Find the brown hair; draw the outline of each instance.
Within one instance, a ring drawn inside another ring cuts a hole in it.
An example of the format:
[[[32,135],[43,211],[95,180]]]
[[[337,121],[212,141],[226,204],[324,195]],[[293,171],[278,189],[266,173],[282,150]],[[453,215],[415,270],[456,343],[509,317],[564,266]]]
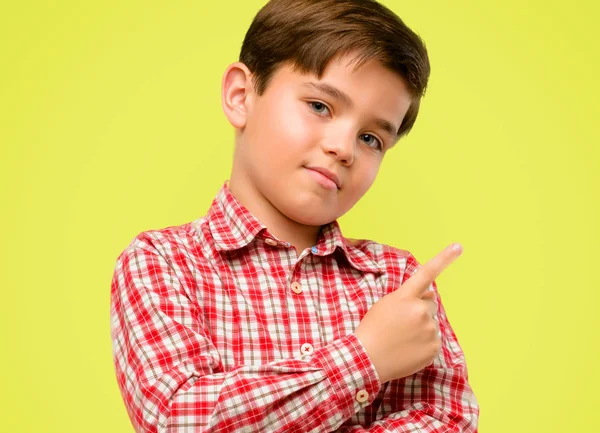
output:
[[[295,69],[305,73],[314,73],[320,80],[327,65],[334,57],[356,52],[356,69],[369,59],[377,59],[385,66],[398,73],[403,78],[412,97],[411,104],[398,131],[399,138],[407,134],[414,124],[419,110],[420,100],[425,94],[430,72],[429,59],[425,45],[419,36],[406,26],[398,16],[375,0],[270,0],[256,15],[247,32],[242,45],[239,61],[245,64],[254,75],[254,84],[258,94],[262,95],[277,67],[284,63],[291,63]]]

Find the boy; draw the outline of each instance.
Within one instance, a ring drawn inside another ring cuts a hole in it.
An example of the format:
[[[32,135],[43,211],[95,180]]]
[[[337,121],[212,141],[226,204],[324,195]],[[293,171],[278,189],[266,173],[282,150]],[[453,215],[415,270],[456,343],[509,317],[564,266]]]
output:
[[[258,12],[243,41],[240,60],[226,68],[222,84],[222,106],[236,133],[232,172],[204,217],[183,225],[140,233],[118,257],[111,288],[111,326],[117,379],[131,420],[137,432],[416,432],[476,432],[479,408],[467,380],[466,362],[439,298],[434,278],[461,253],[449,247],[422,267],[410,252],[366,240],[351,240],[343,237],[337,220],[365,194],[373,182],[385,153],[413,127],[429,75],[429,62],[423,42],[391,11],[372,0],[272,0]]]

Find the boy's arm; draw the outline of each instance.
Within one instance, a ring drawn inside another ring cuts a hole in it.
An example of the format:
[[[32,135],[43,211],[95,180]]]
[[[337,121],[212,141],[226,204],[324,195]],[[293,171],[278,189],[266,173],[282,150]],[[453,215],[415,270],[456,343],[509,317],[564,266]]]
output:
[[[168,262],[154,246],[137,241],[136,246],[128,248],[118,257],[111,285],[111,331],[117,380],[131,421],[137,432],[167,432],[171,433],[194,432],[322,432],[333,431],[360,409],[372,402],[381,386],[376,372],[363,346],[354,335],[348,335],[314,351],[309,359],[284,359],[260,365],[242,365],[223,371],[220,355],[211,340],[203,318],[204,314],[190,298],[189,293],[197,276],[187,275],[180,279]]]
[[[449,322],[438,292],[436,282],[431,284],[436,293],[437,313],[442,341],[442,348],[440,353],[431,365],[412,375],[398,380],[393,380],[384,385],[385,390],[378,414],[378,419],[367,427],[345,423],[337,432],[341,433],[378,432],[424,432],[428,433],[455,432],[477,432],[479,413],[479,406],[475,396],[468,382],[468,373],[463,351]],[[421,266],[411,253],[407,259],[407,266],[403,279],[403,283]]]

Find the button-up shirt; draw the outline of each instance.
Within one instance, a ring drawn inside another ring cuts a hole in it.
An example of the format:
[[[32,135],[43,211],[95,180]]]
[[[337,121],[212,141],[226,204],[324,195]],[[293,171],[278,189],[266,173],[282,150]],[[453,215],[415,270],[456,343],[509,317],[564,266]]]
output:
[[[110,320],[116,378],[130,419],[137,432],[384,432],[476,432],[479,408],[469,383],[464,355],[445,313],[434,281],[428,289],[435,290],[442,344],[440,353],[431,365],[410,376],[381,383],[366,350],[353,333],[368,309],[385,295],[397,289],[421,266],[410,252],[368,240],[353,240],[343,237],[337,220],[321,227],[316,245],[298,253],[286,239],[279,239],[233,196],[226,181],[217,193],[206,215],[187,224],[139,233],[118,257],[111,285]]]

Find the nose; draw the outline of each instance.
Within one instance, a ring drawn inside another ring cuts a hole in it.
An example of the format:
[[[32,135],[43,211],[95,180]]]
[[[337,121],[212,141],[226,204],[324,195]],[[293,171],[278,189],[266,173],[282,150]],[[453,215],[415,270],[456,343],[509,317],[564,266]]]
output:
[[[322,141],[322,148],[325,153],[333,157],[344,165],[348,166],[352,164],[354,159],[356,141],[354,134],[347,133],[343,134],[333,134]]]

